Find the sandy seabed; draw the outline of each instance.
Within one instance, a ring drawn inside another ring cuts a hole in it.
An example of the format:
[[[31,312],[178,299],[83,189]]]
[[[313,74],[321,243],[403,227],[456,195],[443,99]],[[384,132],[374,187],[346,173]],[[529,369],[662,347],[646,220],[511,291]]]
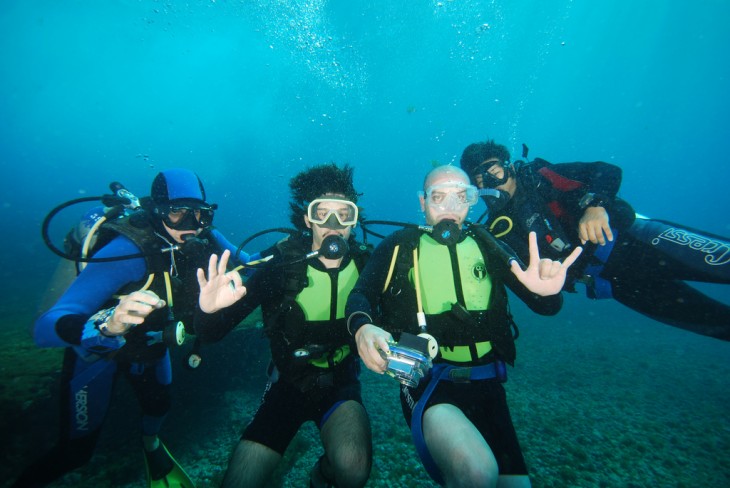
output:
[[[564,310],[555,318],[536,317],[517,303],[512,308],[520,329],[517,367],[510,369],[507,390],[513,418],[535,487],[730,487],[730,423],[726,417],[730,399],[730,344],[650,321],[612,302],[590,302],[581,297],[567,296]],[[205,365],[193,373],[180,366],[180,350],[175,356],[174,406],[163,429],[163,440],[200,488],[219,486],[239,434],[257,407],[264,385],[268,355],[260,331],[239,328],[219,343],[205,348]],[[1,368],[2,429],[8,436],[2,450],[1,479],[12,480],[29,461],[51,445],[57,430],[57,379],[60,367],[60,351],[35,349],[26,331],[5,328]],[[367,371],[362,374],[363,394],[373,427],[374,459],[368,487],[435,487],[421,466],[401,414],[396,381]],[[144,486],[144,471],[139,434],[139,411],[128,386],[121,380],[93,461],[51,485],[57,487]],[[270,486],[307,487],[309,469],[323,452],[315,426],[307,423],[292,443]]]

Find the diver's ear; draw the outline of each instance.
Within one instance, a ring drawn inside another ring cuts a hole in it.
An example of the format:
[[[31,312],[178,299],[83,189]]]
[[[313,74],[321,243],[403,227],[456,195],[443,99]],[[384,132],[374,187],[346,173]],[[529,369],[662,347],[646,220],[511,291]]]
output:
[[[311,229],[312,227],[311,223],[307,215],[304,215],[303,218],[305,225],[307,228]]]
[[[418,196],[421,209],[422,212],[425,212],[426,208],[425,198],[423,192],[419,192]]]

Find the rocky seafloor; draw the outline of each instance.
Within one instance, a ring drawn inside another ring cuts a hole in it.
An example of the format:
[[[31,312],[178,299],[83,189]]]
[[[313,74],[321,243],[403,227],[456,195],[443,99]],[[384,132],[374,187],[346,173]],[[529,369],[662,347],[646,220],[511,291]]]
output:
[[[730,422],[727,417],[730,395],[730,344],[652,322],[611,302],[589,302],[583,298],[569,296],[564,311],[556,318],[535,317],[517,304],[514,311],[521,328],[516,368],[510,368],[507,388],[513,417],[535,487],[730,487]],[[267,350],[258,330],[240,327],[219,343],[205,348],[205,364],[194,373],[180,367],[180,350],[175,356],[174,406],[162,433],[166,444],[200,488],[220,486],[230,452],[259,401],[264,386]],[[3,438],[0,485],[7,486],[29,461],[51,445],[57,432],[57,381],[61,352],[36,349],[21,323],[25,317],[5,317],[0,350],[0,403]],[[374,458],[369,487],[434,486],[420,464],[401,414],[396,381],[364,370],[362,376],[363,394],[373,426]],[[52,484],[57,487],[144,487],[144,471],[139,434],[139,410],[128,386],[121,380],[97,450],[90,463]],[[308,471],[322,452],[315,426],[308,423],[294,439],[270,486],[308,487]]]

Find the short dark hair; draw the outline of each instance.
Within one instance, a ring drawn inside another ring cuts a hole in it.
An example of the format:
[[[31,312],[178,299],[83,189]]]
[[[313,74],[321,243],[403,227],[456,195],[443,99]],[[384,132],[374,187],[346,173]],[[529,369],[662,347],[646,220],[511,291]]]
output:
[[[299,173],[290,180],[289,185],[291,192],[290,211],[291,209],[290,220],[296,228],[302,230],[306,229],[303,218],[307,211],[307,207],[310,202],[326,194],[335,194],[342,195],[351,202],[357,203],[359,195],[355,189],[353,183],[354,168],[347,164],[340,168],[333,162],[312,167]]]
[[[460,165],[463,170],[472,178],[474,172],[479,165],[486,160],[493,158],[497,158],[502,165],[511,159],[510,153],[504,145],[498,144],[492,140],[488,140],[485,142],[480,142],[471,144],[465,148],[461,156]]]

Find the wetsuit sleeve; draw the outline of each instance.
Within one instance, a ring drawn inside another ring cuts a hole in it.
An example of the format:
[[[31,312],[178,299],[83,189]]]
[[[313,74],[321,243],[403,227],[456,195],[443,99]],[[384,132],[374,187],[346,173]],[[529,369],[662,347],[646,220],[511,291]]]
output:
[[[231,263],[244,264],[251,260],[251,256],[242,250],[236,255],[237,247],[232,243],[217,229],[214,228],[210,230],[210,234],[218,248],[222,251],[229,250],[231,254]]]
[[[622,180],[622,169],[618,166],[604,162],[576,162],[553,164],[536,157],[536,162],[540,168],[538,171],[551,182],[552,186],[562,191],[571,191],[575,184],[581,185],[582,193],[594,193],[610,199],[615,198],[620,188]]]
[[[272,299],[275,291],[273,286],[277,279],[276,268],[268,267],[256,271],[245,283],[247,291],[245,296],[231,306],[211,314],[206,313],[198,308],[196,314],[194,325],[197,336],[202,343],[207,343],[219,341],[251,313],[266,301]]]
[[[373,321],[380,304],[381,293],[386,281],[395,245],[395,238],[391,235],[380,243],[369,259],[353,289],[350,293],[346,304],[345,315],[348,319],[348,330],[353,337],[358,329],[364,325]]]
[[[117,291],[126,285],[143,279],[147,270],[145,258],[139,257],[125,260],[88,264],[54,306],[37,319],[34,329],[34,337],[38,347],[66,347],[80,344],[82,331],[89,317],[104,307]],[[120,235],[93,255],[100,258],[138,254],[140,250],[132,241]]]

